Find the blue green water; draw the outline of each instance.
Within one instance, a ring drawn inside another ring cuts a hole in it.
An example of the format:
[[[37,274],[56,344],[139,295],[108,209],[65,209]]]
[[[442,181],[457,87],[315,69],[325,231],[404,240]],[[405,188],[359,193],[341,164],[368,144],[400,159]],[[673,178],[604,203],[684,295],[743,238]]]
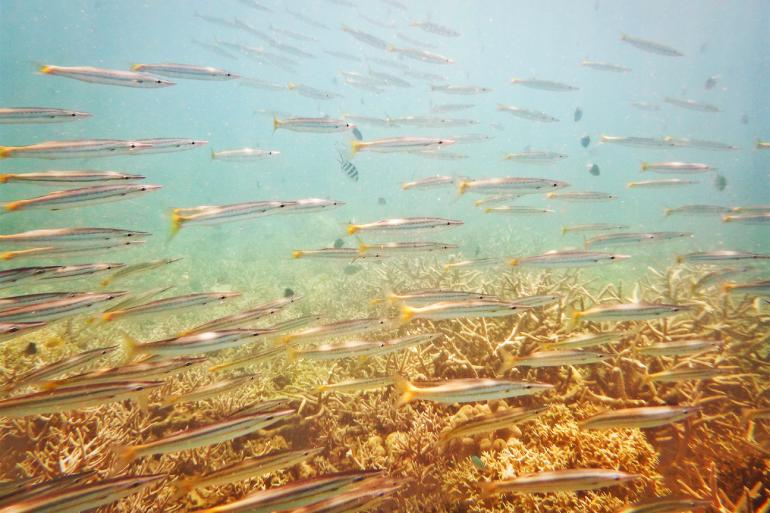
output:
[[[664,271],[679,253],[725,249],[770,252],[768,225],[725,224],[718,215],[664,217],[662,210],[689,204],[712,204],[730,207],[770,203],[770,152],[755,150],[756,139],[770,139],[768,4],[760,0],[683,2],[656,1],[410,2],[405,10],[383,1],[356,2],[263,0],[267,13],[238,1],[3,0],[0,9],[0,107],[48,106],[91,112],[91,119],[61,124],[0,125],[0,146],[20,146],[51,140],[180,138],[208,140],[208,146],[190,151],[94,159],[46,160],[9,158],[0,161],[0,174],[60,169],[114,170],[145,175],[147,183],[163,185],[163,189],[136,199],[60,211],[37,210],[0,214],[0,234],[43,228],[94,226],[141,230],[153,233],[144,247],[65,262],[116,261],[130,263],[166,257],[184,257],[174,268],[135,278],[132,288],[175,285],[174,293],[235,289],[254,302],[280,296],[288,286],[312,302],[314,295],[363,313],[364,306],[347,304],[344,290],[369,288],[380,263],[363,262],[360,274],[344,274],[345,261],[291,260],[292,250],[330,247],[338,237],[354,247],[359,241],[345,234],[346,223],[412,216],[434,216],[462,220],[463,227],[431,234],[431,239],[460,245],[455,253],[409,258],[437,266],[452,259],[523,256],[583,245],[582,234],[561,235],[563,225],[600,222],[626,224],[634,231],[688,231],[695,235],[689,240],[621,249],[634,259],[586,274],[601,280],[634,282],[651,266]],[[273,118],[357,115],[381,118],[411,116],[472,119],[475,126],[448,128],[359,126],[365,140],[402,136],[487,135],[490,140],[447,148],[465,159],[441,160],[404,154],[350,153],[350,133],[320,134],[273,130]],[[566,203],[533,194],[515,203],[554,209],[543,216],[488,215],[473,205],[479,194],[458,195],[455,188],[403,191],[400,183],[437,174],[469,178],[527,176],[565,180],[572,190],[605,191],[619,197],[607,203]],[[168,62],[213,66],[275,84],[299,83],[341,95],[325,101],[305,97],[288,88],[270,91],[227,81],[175,80],[176,86],[159,89],[136,89],[82,82],[36,72],[41,64],[129,69],[132,64]],[[187,226],[170,239],[170,212],[175,208],[312,197],[341,200],[344,207],[317,213],[267,217],[216,226]],[[416,46],[399,39],[398,32],[431,45],[430,51],[453,58],[455,64],[439,65],[412,60],[364,45],[340,29],[346,25],[403,47]],[[713,151],[693,148],[645,149],[598,143],[601,135],[710,139],[738,146],[736,151]],[[727,180],[723,191],[714,186],[714,175],[662,175],[640,172],[640,162],[673,160],[709,163]],[[378,93],[347,86],[340,71],[390,73],[410,82],[410,87],[385,87]],[[248,31],[210,23],[195,13],[244,22],[312,55],[306,58],[282,52]],[[527,148],[560,152],[569,157],[554,164],[536,166],[503,161],[503,155]],[[248,163],[213,160],[210,152],[244,147],[281,151],[277,157]],[[681,50],[683,57],[667,57],[644,52],[620,40],[623,32]],[[0,186],[0,203],[42,195],[56,187],[7,183]],[[560,119],[558,123],[535,123],[495,110],[498,103],[543,111]],[[580,87],[572,92],[539,91],[511,84],[512,77],[554,80]],[[628,181],[676,177],[699,181],[696,185],[664,189],[628,189]],[[225,42],[260,47],[298,65],[277,66],[226,46]],[[431,91],[430,84],[475,85],[493,89],[487,94],[464,96]],[[666,96],[692,99],[719,106],[719,113],[687,111],[662,101]],[[410,21],[427,19],[452,28],[462,36],[449,39],[411,26]],[[604,73],[579,65],[583,58],[631,67],[631,73]],[[357,166],[361,179],[352,182],[339,168],[338,151]],[[474,104],[461,112],[430,113],[431,106],[451,103]],[[0,262],[0,268],[61,263],[52,259]],[[403,67],[444,76],[440,81],[419,80],[402,71]],[[294,39],[272,28],[291,30],[313,38],[311,42]],[[9,294],[55,289],[37,285],[10,289]],[[631,106],[636,100],[660,105],[653,113]],[[327,28],[313,26],[290,13],[299,11]],[[355,63],[324,52],[345,52],[359,59]],[[86,291],[93,281],[75,282],[66,287]],[[200,46],[193,41],[216,45],[231,57]],[[589,163],[599,164],[599,176],[588,173]],[[711,76],[719,76],[714,88],[704,87]],[[579,143],[584,134],[592,139],[587,149]],[[583,119],[572,120],[579,107]],[[375,25],[361,15],[389,26]]]

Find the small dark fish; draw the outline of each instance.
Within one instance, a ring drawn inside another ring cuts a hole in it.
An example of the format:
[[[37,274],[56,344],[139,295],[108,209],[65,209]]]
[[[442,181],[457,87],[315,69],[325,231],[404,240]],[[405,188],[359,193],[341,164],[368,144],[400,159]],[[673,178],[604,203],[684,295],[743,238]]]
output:
[[[346,159],[341,151],[338,152],[339,155],[338,162],[342,171],[351,179],[358,182],[359,177],[359,173],[357,168],[351,162]]]
[[[579,122],[582,118],[583,116],[583,112],[581,108],[579,107],[577,107],[574,113],[574,120],[575,122]]]
[[[716,174],[714,178],[714,186],[718,191],[722,191],[726,188],[727,184],[727,180],[724,176],[720,174]]]
[[[706,80],[705,84],[705,88],[709,90],[714,88],[717,84],[718,76],[711,76]]]
[[[343,239],[339,238],[337,238],[334,242],[333,247],[339,249],[337,248],[341,248],[345,243]]]
[[[386,201],[384,197],[379,197],[377,201],[378,205],[385,205],[386,203]]]
[[[35,343],[31,342],[26,346],[25,350],[25,354],[29,355],[33,355],[37,354],[37,347]]]
[[[595,164],[590,164],[587,166],[589,170],[589,173],[594,176],[599,176],[600,174],[600,169],[598,165],[594,163]]]
[[[484,462],[480,459],[480,457],[476,455],[472,455],[470,458],[474,466],[479,470],[484,470],[485,466]]]
[[[358,128],[354,127],[352,130],[352,133],[355,138],[360,141],[361,140],[363,140],[362,134]]]
[[[749,119],[748,114],[746,114],[744,113],[741,118],[741,120],[742,124],[746,125],[749,123]]]
[[[284,297],[286,298],[291,297],[295,295],[295,293],[293,290],[293,289],[287,287],[284,291]]]
[[[586,148],[590,145],[591,139],[589,135],[584,135],[580,140],[581,146],[585,148]]]

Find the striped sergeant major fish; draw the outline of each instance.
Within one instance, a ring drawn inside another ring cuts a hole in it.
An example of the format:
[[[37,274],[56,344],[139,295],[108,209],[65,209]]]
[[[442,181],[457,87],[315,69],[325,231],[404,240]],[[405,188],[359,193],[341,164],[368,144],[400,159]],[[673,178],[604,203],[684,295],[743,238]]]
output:
[[[354,181],[358,181],[359,177],[359,172],[357,168],[353,163],[346,159],[342,152],[338,150],[339,158],[338,156],[338,161],[341,171]]]

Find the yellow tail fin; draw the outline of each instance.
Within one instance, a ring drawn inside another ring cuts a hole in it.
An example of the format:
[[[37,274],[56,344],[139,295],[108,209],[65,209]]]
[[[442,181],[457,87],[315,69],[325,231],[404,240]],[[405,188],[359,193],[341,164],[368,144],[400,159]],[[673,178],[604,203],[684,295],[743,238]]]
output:
[[[112,453],[114,453],[116,460],[116,465],[118,469],[124,468],[130,464],[136,459],[137,455],[137,448],[130,446],[120,446],[113,448]]]
[[[279,119],[278,119],[276,115],[274,115],[273,118],[273,132],[279,128],[281,123]]]
[[[174,500],[180,500],[187,496],[191,492],[196,488],[196,484],[198,480],[194,477],[189,477],[191,478],[182,479],[171,484],[175,489],[173,496],[172,496]]]
[[[0,184],[2,184],[7,183],[12,176],[11,174],[0,174]]]
[[[731,290],[735,288],[735,283],[733,282],[728,282],[730,281],[723,283],[720,288],[722,294],[726,294],[730,293]]]
[[[463,195],[469,187],[470,186],[470,182],[466,180],[459,180],[458,183],[458,193],[459,195]]]
[[[172,238],[178,233],[182,226],[184,219],[179,213],[179,209],[173,209],[171,216],[171,231],[170,238]]]
[[[418,389],[405,378],[399,375],[395,375],[394,378],[396,390],[399,395],[396,406],[398,407],[407,404],[415,399]]]
[[[143,65],[141,64],[132,64],[130,69],[133,71],[139,71],[142,69]]]
[[[352,140],[351,143],[351,147],[352,155],[354,156],[364,147],[364,143],[361,141],[356,140]]]
[[[0,159],[6,158],[10,157],[13,147],[7,146],[0,146]]]
[[[563,226],[561,229],[561,232],[563,236],[570,231],[569,230],[567,226]]]
[[[478,482],[477,485],[479,489],[479,493],[483,499],[491,496],[495,494],[496,490],[496,486],[494,482]]]
[[[304,252],[300,250],[296,250],[292,252],[292,258],[294,259],[298,259],[304,256]]]
[[[367,252],[366,251],[371,247],[362,242],[360,242],[358,246],[358,253],[359,255],[363,255]]]
[[[503,362],[501,364],[497,372],[501,374],[515,366],[516,358],[509,352],[503,349],[498,349],[498,350],[502,357]]]
[[[50,65],[43,65],[39,67],[38,71],[41,73],[48,74],[52,73],[53,69]]]
[[[123,333],[123,347],[126,357],[126,361],[131,361],[140,353],[140,349],[141,343],[137,340],[131,336],[124,332]]]
[[[353,224],[349,224],[347,227],[347,233],[350,235],[352,235],[359,231],[359,227],[358,226]]]
[[[640,166],[642,172],[643,171],[647,171],[649,168],[649,164],[646,162],[642,162]]]
[[[296,89],[298,86],[298,84],[292,82],[288,82],[290,83],[287,83],[287,88],[290,90]]]
[[[520,261],[520,259],[514,258],[510,260],[509,261],[509,265],[514,266],[515,266],[519,265]]]
[[[401,315],[400,319],[402,324],[408,323],[414,317],[415,313],[414,309],[406,305],[402,305],[400,309]]]
[[[5,204],[4,207],[5,211],[10,212],[12,212],[18,210],[22,207],[24,203],[22,199],[17,201],[13,201]]]

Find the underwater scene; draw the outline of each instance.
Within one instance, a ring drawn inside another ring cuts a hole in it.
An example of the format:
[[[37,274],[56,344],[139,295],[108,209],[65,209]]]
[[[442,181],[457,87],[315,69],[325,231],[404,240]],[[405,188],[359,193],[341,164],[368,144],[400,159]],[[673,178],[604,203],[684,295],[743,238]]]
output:
[[[770,4],[760,0],[647,1],[295,0],[0,0],[0,513],[127,512],[267,513],[419,512],[564,513],[769,513],[770,496]]]

